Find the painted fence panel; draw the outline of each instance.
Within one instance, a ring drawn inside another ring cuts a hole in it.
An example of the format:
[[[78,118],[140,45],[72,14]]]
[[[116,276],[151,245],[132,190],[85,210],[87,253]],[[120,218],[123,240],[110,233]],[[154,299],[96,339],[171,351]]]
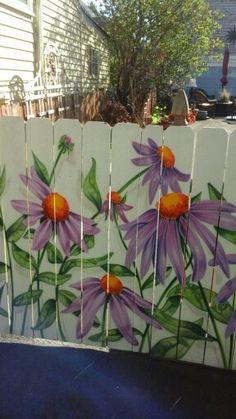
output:
[[[1,199],[0,268],[0,333],[39,337],[132,351],[149,352],[156,357],[173,358],[235,369],[235,337],[236,323],[235,304],[236,226],[235,157],[236,131],[229,137],[223,129],[204,129],[196,134],[188,127],[173,127],[163,132],[159,126],[147,126],[144,130],[133,124],[119,124],[112,128],[103,123],[87,123],[84,127],[74,120],[62,120],[53,125],[47,120],[35,119],[25,123],[15,117],[0,120],[0,195]]]

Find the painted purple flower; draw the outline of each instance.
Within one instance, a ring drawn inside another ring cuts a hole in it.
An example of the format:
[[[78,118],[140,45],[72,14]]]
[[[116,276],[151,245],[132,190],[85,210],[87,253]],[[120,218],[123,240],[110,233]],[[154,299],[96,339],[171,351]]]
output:
[[[52,192],[50,187],[39,178],[34,167],[31,167],[31,177],[20,175],[22,181],[29,189],[41,202],[37,203],[30,201],[28,202],[24,200],[12,200],[11,202],[14,209],[20,213],[26,215],[25,224],[32,226],[39,222],[39,225],[34,233],[32,247],[33,250],[41,250],[47,243],[55,230],[60,244],[65,254],[69,256],[70,250],[70,242],[74,242],[85,250],[87,250],[86,245],[84,241],[81,242],[81,221],[83,221],[83,235],[96,235],[100,230],[94,225],[94,221],[88,218],[82,217],[75,213],[70,211],[69,205],[66,199],[61,195],[55,192]]]
[[[182,173],[174,167],[175,163],[175,156],[169,147],[165,146],[158,146],[153,139],[149,138],[148,141],[148,145],[143,145],[133,141],[133,146],[135,150],[140,156],[131,160],[137,166],[149,166],[142,180],[142,184],[149,182],[149,201],[151,205],[159,186],[161,187],[162,196],[168,193],[168,187],[175,192],[181,192],[181,191],[178,181],[185,182],[190,179],[190,175]],[[162,165],[162,174],[161,171],[161,163]]]
[[[131,210],[133,207],[130,205],[125,204],[125,197],[121,198],[123,197],[117,192],[112,190],[111,195],[111,205],[110,218],[112,222],[113,220],[113,216],[114,212],[121,218],[124,223],[128,222],[128,220],[124,212],[127,211]],[[105,201],[104,201],[100,212],[106,214],[106,218],[108,216],[109,208],[109,193],[108,193]]]
[[[87,335],[93,325],[96,313],[109,299],[109,308],[111,316],[118,329],[128,342],[133,345],[138,345],[138,341],[134,335],[129,317],[128,315],[127,308],[133,313],[137,315],[146,322],[160,329],[161,327],[159,323],[144,313],[145,309],[151,310],[152,304],[138,295],[128,288],[123,285],[119,278],[113,275],[109,275],[105,274],[101,279],[97,278],[86,278],[83,282],[83,298],[80,297],[73,301],[71,305],[63,311],[64,313],[77,312],[83,307],[83,323],[81,326],[81,320],[80,315],[78,318],[76,332],[76,338],[80,339]],[[81,281],[70,286],[81,291]]]
[[[216,239],[214,234],[209,230],[205,224],[209,224],[214,226],[218,224],[219,210],[221,211],[220,226],[225,229],[236,231],[236,217],[232,216],[232,212],[236,212],[236,206],[230,204],[225,201],[221,202],[217,200],[209,200],[194,202],[189,205],[189,197],[185,194],[173,192],[161,197],[156,209],[149,210],[141,215],[138,220],[122,225],[121,229],[126,231],[124,239],[129,241],[125,264],[128,268],[133,263],[137,254],[141,254],[141,277],[145,276],[152,262],[154,267],[156,264],[156,274],[160,281],[164,283],[168,257],[179,281],[182,286],[185,284],[185,266],[182,248],[182,244],[187,240],[187,244],[191,251],[193,258],[193,270],[192,277],[193,281],[198,281],[202,279],[206,271],[207,261],[201,242],[204,242],[212,254],[215,255],[215,245]],[[218,264],[226,276],[230,277],[228,260],[222,245],[218,241],[217,248],[216,263]],[[156,245],[157,225],[158,227],[158,244],[156,249]],[[138,228],[138,241],[136,249],[137,230]],[[158,210],[160,216],[158,225]]]

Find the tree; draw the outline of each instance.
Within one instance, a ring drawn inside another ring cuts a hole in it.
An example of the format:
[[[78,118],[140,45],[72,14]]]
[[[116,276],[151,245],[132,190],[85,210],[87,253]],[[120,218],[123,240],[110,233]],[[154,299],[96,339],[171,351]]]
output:
[[[209,9],[207,2],[202,0],[104,0],[99,9],[93,4],[93,11],[96,11],[97,17],[111,38],[111,81],[116,90],[117,95],[121,103],[126,106],[130,104],[133,110],[134,116],[138,119],[142,118],[144,104],[151,89],[157,88],[157,92],[165,93],[171,80],[178,82],[182,80],[187,76],[200,74],[207,69],[207,60],[210,55],[215,55],[222,45],[216,34],[219,27],[220,14]]]

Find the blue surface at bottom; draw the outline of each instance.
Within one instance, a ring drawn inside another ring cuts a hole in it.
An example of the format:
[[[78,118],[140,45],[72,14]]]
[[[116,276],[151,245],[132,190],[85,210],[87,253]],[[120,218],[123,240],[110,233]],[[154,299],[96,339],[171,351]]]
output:
[[[234,394],[236,383],[236,374],[232,372],[168,361],[155,360],[146,355],[114,351],[109,353],[83,349],[32,346],[28,345],[1,343],[0,348],[0,418],[9,419],[39,419],[109,418],[116,419],[153,419],[222,418],[232,419],[236,417],[236,406]]]

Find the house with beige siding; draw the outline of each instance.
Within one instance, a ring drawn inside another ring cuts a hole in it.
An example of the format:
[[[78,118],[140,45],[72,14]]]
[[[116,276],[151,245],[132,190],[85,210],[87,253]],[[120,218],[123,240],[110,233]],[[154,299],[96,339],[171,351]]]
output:
[[[26,99],[28,107],[32,106],[32,101],[36,98],[42,102],[38,113],[45,112],[44,99],[62,98],[69,94],[74,94],[74,100],[91,92],[100,89],[107,89],[109,82],[109,54],[108,45],[109,39],[106,33],[97,23],[91,11],[82,1],[76,0],[0,0],[0,102],[6,102]],[[28,113],[33,112],[32,108],[27,110]],[[61,107],[66,106],[61,103]]]
[[[221,89],[222,65],[225,46],[229,48],[230,53],[228,71],[228,81],[227,88],[232,96],[236,96],[236,0],[208,0],[209,6],[212,10],[216,10],[221,12],[222,18],[220,21],[221,27],[217,35],[222,39],[224,45],[220,55],[219,60],[215,61],[209,58],[209,64],[208,71],[197,78],[197,86],[206,90],[211,95],[219,96]]]

